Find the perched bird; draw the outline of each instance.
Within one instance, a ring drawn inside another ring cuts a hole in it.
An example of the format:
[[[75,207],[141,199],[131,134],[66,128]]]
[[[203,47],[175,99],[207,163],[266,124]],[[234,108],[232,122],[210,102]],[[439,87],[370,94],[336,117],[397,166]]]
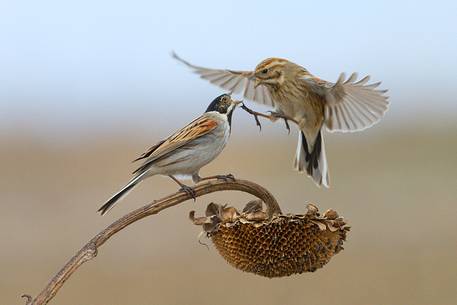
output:
[[[228,141],[231,130],[231,123],[233,111],[242,102],[234,101],[228,94],[223,94],[212,101],[204,114],[194,120],[186,126],[150,148],[138,158],[135,161],[143,160],[143,164],[138,169],[134,171],[134,177],[119,192],[114,195],[98,210],[103,215],[110,209],[124,196],[143,180],[154,175],[163,175],[168,176],[181,186],[181,190],[189,194],[195,198],[194,190],[181,182],[176,178],[192,178],[194,183],[211,178],[228,178],[228,176],[214,176],[203,178],[199,177],[199,170],[217,157],[222,151]]]
[[[189,67],[202,78],[233,93],[241,93],[245,98],[275,108],[270,116],[251,111],[251,114],[266,116],[273,121],[279,118],[294,121],[300,130],[294,165],[295,169],[301,172],[305,172],[319,185],[329,187],[328,169],[323,138],[321,131],[324,125],[329,131],[350,132],[366,129],[379,121],[388,108],[388,97],[384,95],[387,90],[378,90],[379,83],[367,84],[369,75],[356,82],[357,74],[353,73],[347,80],[343,72],[335,84],[321,79],[311,74],[307,69],[285,59],[277,58],[269,58],[264,60],[257,65],[254,71],[237,71],[226,69],[211,69],[193,65],[173,53],[172,56]]]

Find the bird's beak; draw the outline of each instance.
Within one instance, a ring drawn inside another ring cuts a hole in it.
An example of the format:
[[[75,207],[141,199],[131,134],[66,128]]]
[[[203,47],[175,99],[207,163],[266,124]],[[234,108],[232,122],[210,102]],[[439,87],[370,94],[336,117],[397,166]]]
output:
[[[232,100],[230,107],[229,105],[228,113],[230,113],[236,109],[238,105],[239,107],[240,103],[241,105],[243,101],[240,101]]]
[[[254,88],[256,88],[263,83],[262,82],[262,81],[257,78],[255,78],[254,83]]]
[[[235,101],[234,99],[233,103],[235,107],[236,107],[242,104],[244,102],[242,101]]]

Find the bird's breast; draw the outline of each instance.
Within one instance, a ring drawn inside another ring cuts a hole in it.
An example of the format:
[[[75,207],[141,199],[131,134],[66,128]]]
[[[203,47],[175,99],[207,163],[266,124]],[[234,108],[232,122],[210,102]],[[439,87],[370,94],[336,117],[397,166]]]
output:
[[[275,103],[277,110],[288,116],[293,118],[298,122],[303,122],[303,124],[319,125],[320,126],[324,118],[324,102],[322,101],[322,97],[309,90],[309,89],[296,83],[290,83],[292,84],[285,85],[272,91],[271,93]]]

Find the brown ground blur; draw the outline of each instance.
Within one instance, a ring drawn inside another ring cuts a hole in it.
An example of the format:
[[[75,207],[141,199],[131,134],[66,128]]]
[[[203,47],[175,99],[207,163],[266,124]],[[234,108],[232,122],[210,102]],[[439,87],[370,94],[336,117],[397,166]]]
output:
[[[101,249],[97,258],[82,267],[66,284],[51,304],[137,304],[263,304],[342,304],[457,304],[457,220],[457,128],[427,132],[425,128],[380,132],[375,129],[352,135],[326,135],[326,141],[331,173],[332,188],[327,191],[315,187],[311,180],[291,170],[296,137],[279,132],[275,138],[267,136],[272,127],[266,126],[259,138],[243,137],[241,130],[235,130],[231,142],[220,158],[202,171],[203,175],[231,172],[236,176],[255,181],[267,187],[277,198],[285,212],[303,212],[307,201],[316,202],[322,211],[332,207],[348,220],[352,228],[344,250],[326,266],[316,272],[277,279],[267,279],[238,271],[226,264],[212,246],[209,250],[197,243],[198,229],[187,220],[188,211],[195,209],[201,213],[209,202],[230,203],[241,207],[251,197],[235,193],[220,193],[198,199],[196,204],[190,201],[133,225],[116,236]],[[133,133],[86,143],[82,140],[74,147],[53,147],[26,136],[3,138],[0,144],[1,175],[0,180],[0,305],[23,304],[19,297],[23,293],[37,294],[50,278],[79,247],[105,226],[128,211],[176,190],[176,184],[159,176],[148,180],[105,217],[100,217],[95,210],[126,181],[133,167],[129,162],[152,142],[145,137],[135,138]],[[159,135],[148,138],[158,141]]]

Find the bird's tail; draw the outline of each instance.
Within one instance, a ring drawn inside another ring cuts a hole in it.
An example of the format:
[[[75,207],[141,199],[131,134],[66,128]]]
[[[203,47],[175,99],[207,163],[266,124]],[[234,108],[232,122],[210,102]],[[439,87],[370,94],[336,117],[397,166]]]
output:
[[[307,171],[306,172],[314,181],[318,186],[322,185],[327,188],[329,187],[328,167],[326,157],[324,142],[323,138],[320,130],[314,144],[313,148],[311,152],[309,150],[307,141],[303,132],[299,132],[299,137],[294,165],[295,169],[301,172]]]
[[[143,176],[145,172],[135,177],[125,186],[118,192],[114,195],[102,206],[98,209],[98,213],[99,212],[103,215],[107,213],[111,208],[113,208],[116,203],[121,199],[129,192],[140,182],[142,181]]]

